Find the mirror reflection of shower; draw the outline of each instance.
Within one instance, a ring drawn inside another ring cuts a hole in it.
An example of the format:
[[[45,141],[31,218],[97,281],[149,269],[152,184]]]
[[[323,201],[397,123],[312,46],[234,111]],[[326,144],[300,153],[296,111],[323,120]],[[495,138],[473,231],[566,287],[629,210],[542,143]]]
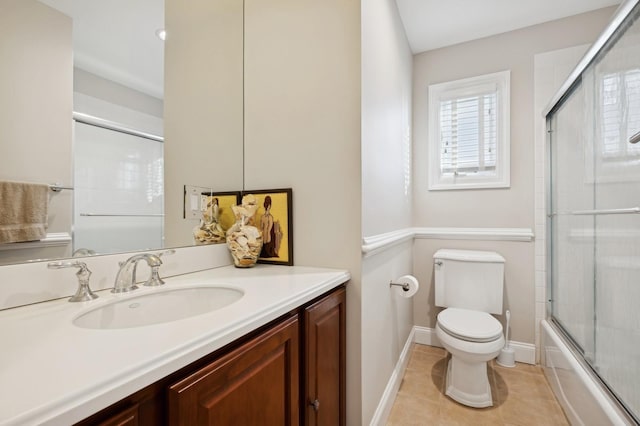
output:
[[[130,251],[163,247],[163,225],[164,187],[163,140],[161,136],[139,131],[112,123],[105,126],[103,121],[76,114],[74,133],[74,210],[73,251],[88,248],[98,253],[117,251]]]
[[[73,209],[73,251],[88,249],[97,253],[108,253],[158,248],[164,246],[163,226],[164,204],[163,120],[164,106],[164,43],[157,33],[164,28],[164,0],[109,0],[39,0],[72,18],[73,25],[73,106],[74,112],[73,167],[74,196]]]

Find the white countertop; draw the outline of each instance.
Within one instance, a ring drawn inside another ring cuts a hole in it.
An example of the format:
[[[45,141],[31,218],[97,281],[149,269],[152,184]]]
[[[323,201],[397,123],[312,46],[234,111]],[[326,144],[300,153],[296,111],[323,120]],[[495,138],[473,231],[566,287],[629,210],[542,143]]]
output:
[[[139,296],[156,289],[143,287],[127,295],[114,295],[107,291],[98,292],[100,297],[93,302],[70,303],[65,299],[0,311],[0,425],[30,425],[34,424],[67,425],[79,421],[248,333],[347,281],[351,277],[347,271],[317,268],[258,265],[250,269],[239,269],[229,266],[168,278],[162,289],[196,284],[225,286],[242,290],[245,294],[239,301],[215,311],[172,322],[139,327],[111,330],[82,329],[72,324],[73,319],[85,312],[113,300]]]

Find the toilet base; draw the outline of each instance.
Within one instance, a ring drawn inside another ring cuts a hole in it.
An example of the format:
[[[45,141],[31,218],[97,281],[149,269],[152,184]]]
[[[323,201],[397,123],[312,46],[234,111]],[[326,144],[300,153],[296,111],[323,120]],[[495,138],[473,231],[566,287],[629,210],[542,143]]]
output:
[[[462,360],[457,357],[452,356],[448,363],[446,379],[446,395],[450,397],[461,404],[476,408],[481,408],[493,406],[491,389],[487,373],[487,362],[477,362],[469,363]]]

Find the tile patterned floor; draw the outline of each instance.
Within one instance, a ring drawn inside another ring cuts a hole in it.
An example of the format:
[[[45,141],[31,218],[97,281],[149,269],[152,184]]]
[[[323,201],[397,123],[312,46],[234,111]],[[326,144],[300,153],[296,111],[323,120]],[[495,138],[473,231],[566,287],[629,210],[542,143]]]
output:
[[[444,394],[444,379],[446,371],[447,354],[445,349],[415,344],[413,348],[407,368],[386,426],[435,425],[449,426],[462,425],[481,425],[556,426],[569,425],[543,374],[541,367],[519,363],[513,368],[507,368],[497,365],[494,360],[490,363],[488,372],[495,406],[481,409],[473,409],[457,403]]]

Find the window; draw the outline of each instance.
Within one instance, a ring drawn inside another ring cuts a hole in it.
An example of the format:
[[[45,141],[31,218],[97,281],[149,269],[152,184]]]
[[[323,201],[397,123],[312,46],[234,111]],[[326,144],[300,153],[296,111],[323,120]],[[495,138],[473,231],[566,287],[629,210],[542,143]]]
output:
[[[601,77],[601,101],[600,110],[601,118],[600,122],[602,137],[602,156],[608,160],[628,160],[640,157],[640,144],[632,144],[628,142],[629,138],[640,130],[640,70],[635,69],[623,72],[608,74]]]
[[[429,190],[509,187],[509,93],[510,71],[497,73],[429,86],[429,151],[430,157]]]

